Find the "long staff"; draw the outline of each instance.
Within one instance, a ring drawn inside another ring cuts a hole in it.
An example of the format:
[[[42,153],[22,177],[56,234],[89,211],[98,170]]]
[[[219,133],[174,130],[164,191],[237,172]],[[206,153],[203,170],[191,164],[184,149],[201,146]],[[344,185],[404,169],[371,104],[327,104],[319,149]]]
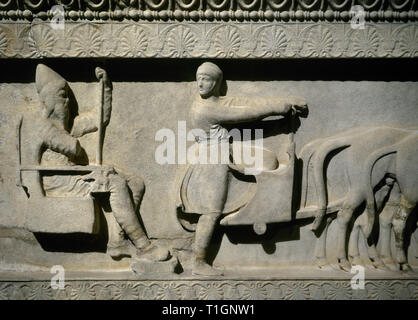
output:
[[[98,122],[97,126],[98,130],[98,136],[96,154],[96,164],[98,165],[102,165],[102,160],[103,140],[103,114],[104,94],[104,84],[103,79],[102,77],[99,81],[100,91],[100,101],[98,113]]]

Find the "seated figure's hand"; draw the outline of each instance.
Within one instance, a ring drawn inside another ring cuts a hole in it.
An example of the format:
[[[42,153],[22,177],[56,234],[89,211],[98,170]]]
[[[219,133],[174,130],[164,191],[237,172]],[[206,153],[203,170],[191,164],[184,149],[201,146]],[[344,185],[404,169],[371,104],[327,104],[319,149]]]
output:
[[[99,67],[96,67],[95,72],[96,78],[99,80],[103,79],[104,81],[107,80],[108,80],[107,72],[103,69]]]
[[[112,88],[111,82],[108,76],[106,71],[103,69],[99,67],[96,67],[95,72],[96,78],[99,80],[103,79],[104,84],[108,87],[111,88]]]
[[[91,188],[90,192],[92,193],[109,192],[109,176],[116,173],[113,167],[107,167],[102,169],[96,170],[85,176],[83,178],[84,181],[92,182]]]

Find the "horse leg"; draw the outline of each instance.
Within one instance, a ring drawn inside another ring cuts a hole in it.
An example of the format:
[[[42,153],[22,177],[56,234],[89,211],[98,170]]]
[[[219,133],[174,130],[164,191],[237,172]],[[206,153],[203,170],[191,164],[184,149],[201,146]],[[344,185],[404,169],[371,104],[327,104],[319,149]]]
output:
[[[317,239],[316,246],[315,250],[316,264],[320,269],[326,269],[329,264],[326,257],[326,243],[328,231],[328,228],[333,219],[333,218],[329,217],[326,222],[326,224],[319,238]]]
[[[361,225],[359,221],[362,217],[361,215],[356,221],[354,224],[352,232],[349,239],[348,254],[351,260],[353,266],[354,265],[361,265],[363,264],[360,257],[358,242],[359,242],[360,230]]]
[[[389,269],[393,270],[397,270],[396,264],[392,257],[391,248],[392,223],[395,216],[399,209],[399,203],[388,202],[385,207],[381,213],[379,218],[380,228],[379,240],[381,243],[380,252],[380,256],[382,260]]]
[[[380,211],[379,220],[379,236],[378,240],[380,243],[380,252],[379,256],[381,261],[386,265],[386,269],[397,270],[396,265],[392,257],[391,248],[392,222],[394,216],[398,210],[400,201],[400,192],[399,187],[394,178],[388,176],[385,180],[386,185],[382,189],[380,193],[380,199],[376,194],[376,202],[377,210]],[[378,265],[376,267],[380,269]]]
[[[363,265],[362,261],[360,257],[359,249],[360,233],[362,233],[366,248],[367,248],[368,256],[372,263],[375,268],[380,269],[386,270],[387,269],[384,264],[379,257],[375,244],[369,244],[369,243],[366,237],[367,219],[366,215],[363,212],[358,218],[355,223],[353,230],[354,234],[351,235],[350,240],[349,249],[351,252],[350,256],[352,259],[352,265]]]
[[[395,179],[391,177],[387,177],[385,180],[385,184],[375,195],[376,206],[377,212],[381,212],[379,219],[380,226],[384,228],[380,228],[383,239],[379,237],[379,239],[383,240],[385,253],[389,252],[388,258],[391,258],[390,249],[391,227],[391,221],[396,211],[392,210],[394,205],[398,208],[400,197],[398,184],[395,184]],[[376,269],[385,270],[389,270],[389,268],[382,259],[377,250],[376,243],[374,240],[371,244],[370,239],[364,238],[369,258]],[[366,225],[362,225],[361,230],[365,236],[365,229]]]
[[[370,244],[368,240],[365,235],[366,233],[365,228],[366,230],[366,221],[364,221],[364,223],[360,225],[360,229],[362,232],[364,237],[363,237],[369,258],[372,263],[373,267],[380,270],[388,270],[388,268],[385,264],[380,257],[376,247],[376,246],[375,242]]]
[[[344,205],[342,209],[338,212],[337,217],[338,230],[337,243],[337,255],[338,263],[340,268],[345,271],[350,272],[351,268],[351,264],[349,262],[347,258],[345,245],[346,241],[347,233],[347,227],[349,222],[352,217],[354,210],[351,206],[346,206]]]
[[[366,244],[369,257],[373,265],[376,269],[388,271],[390,269],[388,268],[380,257],[375,244],[374,243],[370,245],[368,243],[366,238]]]
[[[415,207],[416,203],[409,202],[402,194],[401,198],[399,211],[398,209],[397,213],[396,213],[392,222],[395,235],[395,245],[397,253],[396,256],[396,260],[399,266],[399,270],[410,270],[410,267],[407,262],[407,258],[404,249],[404,234],[406,222],[410,214]]]

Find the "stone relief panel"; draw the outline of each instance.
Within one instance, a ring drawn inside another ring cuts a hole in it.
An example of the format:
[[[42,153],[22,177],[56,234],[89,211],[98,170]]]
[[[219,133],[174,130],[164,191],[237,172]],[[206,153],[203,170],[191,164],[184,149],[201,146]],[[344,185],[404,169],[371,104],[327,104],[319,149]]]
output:
[[[82,76],[74,61],[65,67],[47,60],[39,62],[16,82],[6,81],[0,85],[0,158],[0,260],[1,298],[9,298],[20,292],[16,298],[81,299],[133,298],[138,299],[280,299],[313,299],[411,298],[415,296],[418,261],[417,198],[418,89],[416,81],[397,81],[283,80],[272,70],[273,78],[252,80],[253,75],[241,76],[248,71],[231,68],[228,60],[185,62],[181,73],[176,70],[169,75],[165,64],[155,59],[155,68],[162,73],[147,80],[149,69],[118,70],[123,64],[108,61],[100,66],[89,60]],[[58,296],[42,283],[53,265],[63,265],[71,282]],[[179,53],[185,48],[178,44],[183,40],[190,45],[198,41],[184,25],[166,29],[167,45]],[[365,266],[370,281],[366,291],[358,295],[349,289],[352,266]],[[214,38],[235,41],[234,28],[228,27],[212,34]],[[137,32],[133,35],[138,42],[135,52],[147,49],[145,33]],[[28,275],[41,282],[20,286],[12,281],[25,280]],[[286,37],[278,28],[270,28],[271,34],[278,39]],[[95,282],[81,282],[79,277],[99,279]],[[333,38],[319,26],[324,39]],[[292,282],[282,281],[283,276],[300,280]],[[304,42],[305,49],[321,51]],[[89,73],[87,81],[78,81]],[[242,62],[248,69],[252,62]],[[134,280],[149,281],[140,285]],[[130,280],[122,283],[112,279]]]
[[[418,156],[417,77],[408,71],[418,54],[417,1],[271,0],[81,0],[77,1],[33,0],[0,2],[0,64],[4,65],[0,84],[0,299],[413,299],[417,300],[418,236],[417,224]],[[62,267],[66,278],[63,290],[52,290],[50,283],[52,267]],[[349,283],[357,267],[365,271],[365,289],[355,291]]]

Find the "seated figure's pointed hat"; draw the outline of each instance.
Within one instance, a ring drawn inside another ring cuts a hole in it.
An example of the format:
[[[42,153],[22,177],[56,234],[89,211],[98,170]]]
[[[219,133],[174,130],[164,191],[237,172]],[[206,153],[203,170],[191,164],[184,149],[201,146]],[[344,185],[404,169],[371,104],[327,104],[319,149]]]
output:
[[[65,88],[67,84],[66,80],[61,76],[57,73],[48,67],[42,64],[38,64],[36,70],[36,74],[35,81],[38,94],[39,92],[40,94],[42,90],[47,87],[54,87],[58,89]]]

